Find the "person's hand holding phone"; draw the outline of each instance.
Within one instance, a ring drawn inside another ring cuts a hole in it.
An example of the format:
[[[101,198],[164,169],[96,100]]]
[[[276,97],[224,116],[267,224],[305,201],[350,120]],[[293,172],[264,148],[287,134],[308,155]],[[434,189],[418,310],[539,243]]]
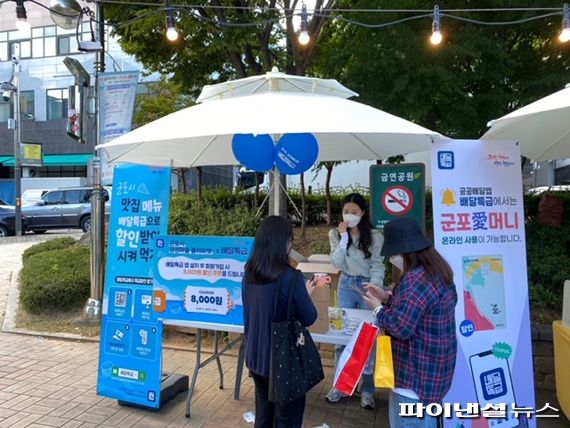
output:
[[[316,287],[316,281],[314,275],[311,278],[305,281],[306,288],[309,295],[311,295],[313,291]]]
[[[380,287],[376,285],[371,283],[363,282],[364,289],[366,293],[364,297],[373,298],[381,304],[383,304],[387,302],[389,298],[392,294],[390,291],[386,291]],[[374,308],[378,306],[377,304]]]

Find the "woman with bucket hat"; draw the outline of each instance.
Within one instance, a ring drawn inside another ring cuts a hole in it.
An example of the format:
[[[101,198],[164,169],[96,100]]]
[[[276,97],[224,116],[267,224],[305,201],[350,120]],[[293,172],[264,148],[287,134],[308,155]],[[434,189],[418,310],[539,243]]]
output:
[[[436,251],[432,243],[423,233],[415,220],[403,217],[389,221],[384,227],[384,243],[380,254],[388,257],[395,266],[402,266],[402,277],[391,294],[372,284],[364,286],[367,292],[364,300],[374,311],[374,317],[377,325],[391,336],[395,376],[395,387],[390,393],[389,415],[391,428],[412,427],[437,428],[437,418],[427,415],[422,418],[400,416],[400,403],[440,403],[450,388],[455,367],[457,347],[455,320],[455,309],[457,298],[452,269],[442,256]]]

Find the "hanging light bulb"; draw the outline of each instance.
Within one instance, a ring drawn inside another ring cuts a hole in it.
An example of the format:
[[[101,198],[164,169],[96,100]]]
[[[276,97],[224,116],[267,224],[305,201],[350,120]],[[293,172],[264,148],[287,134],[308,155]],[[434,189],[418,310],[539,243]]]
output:
[[[169,3],[167,1],[166,12],[166,24],[167,30],[166,35],[167,39],[173,42],[177,40],[178,38],[178,33],[175,25],[176,21],[175,21],[173,9],[171,8]]]
[[[24,0],[16,0],[16,13],[17,17],[16,26],[18,30],[23,31],[29,31],[30,29],[30,25],[28,21],[27,20],[27,15],[26,10],[24,6]]]
[[[439,45],[443,38],[441,31],[440,17],[438,5],[435,5],[434,8],[433,17],[432,30],[432,34],[430,38],[430,42],[434,45]]]
[[[564,43],[570,41],[570,8],[569,6],[566,2],[563,7],[563,11],[562,30],[559,36],[559,40]]]
[[[300,32],[298,38],[299,43],[302,45],[307,45],[310,41],[310,37],[308,31],[308,15],[306,6],[303,2],[302,6]]]

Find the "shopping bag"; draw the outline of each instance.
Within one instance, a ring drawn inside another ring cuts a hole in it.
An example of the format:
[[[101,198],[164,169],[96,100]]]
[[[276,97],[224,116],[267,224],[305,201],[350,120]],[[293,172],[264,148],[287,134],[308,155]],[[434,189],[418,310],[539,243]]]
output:
[[[377,337],[376,348],[376,358],[374,372],[374,383],[377,388],[395,388],[395,379],[392,354],[391,341],[390,337],[386,335],[381,335]]]
[[[352,395],[357,386],[367,361],[374,346],[376,337],[379,331],[378,327],[366,322],[362,322],[356,330],[341,355],[336,368],[334,382],[334,387],[338,390],[347,395]]]

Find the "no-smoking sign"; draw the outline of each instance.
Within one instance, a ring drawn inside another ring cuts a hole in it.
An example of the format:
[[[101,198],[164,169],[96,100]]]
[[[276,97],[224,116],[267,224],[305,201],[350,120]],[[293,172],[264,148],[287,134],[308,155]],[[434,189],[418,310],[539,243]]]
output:
[[[406,187],[397,185],[388,188],[383,194],[381,199],[383,207],[387,213],[397,216],[403,215],[409,212],[413,206],[413,193]]]

